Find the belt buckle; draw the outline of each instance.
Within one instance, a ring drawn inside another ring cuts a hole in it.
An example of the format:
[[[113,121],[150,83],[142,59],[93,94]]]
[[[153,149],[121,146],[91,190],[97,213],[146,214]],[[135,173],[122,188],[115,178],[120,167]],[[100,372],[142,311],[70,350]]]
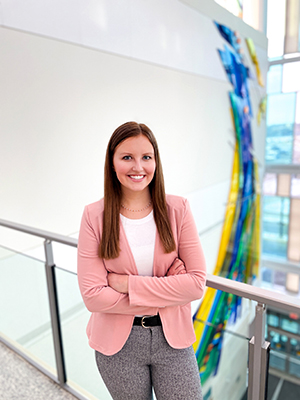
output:
[[[146,316],[148,315],[144,316],[143,315],[141,322],[142,327],[145,328],[152,328],[149,326],[145,326],[145,320],[143,319],[148,318],[152,317],[150,316]]]

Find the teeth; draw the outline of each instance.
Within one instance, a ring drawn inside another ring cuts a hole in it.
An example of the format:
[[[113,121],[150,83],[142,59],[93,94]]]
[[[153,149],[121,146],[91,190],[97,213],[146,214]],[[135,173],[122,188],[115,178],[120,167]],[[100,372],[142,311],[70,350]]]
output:
[[[141,175],[138,175],[140,176],[134,175],[136,176],[129,176],[132,178],[137,180],[140,179],[141,179],[145,176]]]

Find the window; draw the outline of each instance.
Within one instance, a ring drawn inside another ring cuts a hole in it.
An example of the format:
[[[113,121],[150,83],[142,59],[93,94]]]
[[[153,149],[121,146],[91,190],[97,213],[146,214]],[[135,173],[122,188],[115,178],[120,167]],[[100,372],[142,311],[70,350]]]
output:
[[[268,58],[275,58],[282,57],[284,53],[285,22],[286,18],[286,0],[268,0],[267,7],[267,26],[268,48]]]
[[[276,196],[265,196],[263,200],[263,217],[262,250],[264,254],[286,258],[287,254],[288,237],[289,221],[290,199],[288,198]]]
[[[282,87],[282,65],[278,64],[280,65],[272,65],[269,69],[267,77],[267,88],[268,94],[279,93],[281,93]]]
[[[273,94],[268,96],[267,115],[267,126],[266,149],[266,163],[273,164],[286,164],[291,163],[293,151],[294,133],[295,110],[296,102],[296,93],[288,93],[284,94],[280,93],[281,94]]]

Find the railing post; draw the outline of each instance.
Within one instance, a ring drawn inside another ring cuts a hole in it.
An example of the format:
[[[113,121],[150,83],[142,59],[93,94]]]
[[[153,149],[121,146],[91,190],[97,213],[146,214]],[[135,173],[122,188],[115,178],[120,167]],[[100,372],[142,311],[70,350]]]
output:
[[[63,386],[66,381],[66,373],[64,359],[62,339],[61,328],[58,303],[56,283],[55,274],[55,266],[53,257],[52,242],[49,240],[45,240],[44,245],[46,260],[45,267],[47,283],[49,303],[50,309],[52,332],[55,354],[56,363],[58,380],[60,385]]]
[[[268,369],[269,353],[270,343],[265,341],[265,305],[258,303],[256,307],[256,311],[254,327],[254,335],[249,343],[249,368],[248,391],[247,400],[265,400],[267,395]]]

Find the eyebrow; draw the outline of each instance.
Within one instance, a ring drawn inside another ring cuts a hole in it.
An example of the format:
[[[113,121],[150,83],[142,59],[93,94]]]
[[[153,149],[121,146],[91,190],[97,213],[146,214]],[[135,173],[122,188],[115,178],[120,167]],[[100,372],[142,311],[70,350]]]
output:
[[[124,154],[128,155],[132,155],[134,153],[128,152],[123,152],[119,154],[122,155],[126,155]],[[154,155],[154,152],[145,152],[147,153],[143,153],[143,155],[148,155],[149,154]]]

